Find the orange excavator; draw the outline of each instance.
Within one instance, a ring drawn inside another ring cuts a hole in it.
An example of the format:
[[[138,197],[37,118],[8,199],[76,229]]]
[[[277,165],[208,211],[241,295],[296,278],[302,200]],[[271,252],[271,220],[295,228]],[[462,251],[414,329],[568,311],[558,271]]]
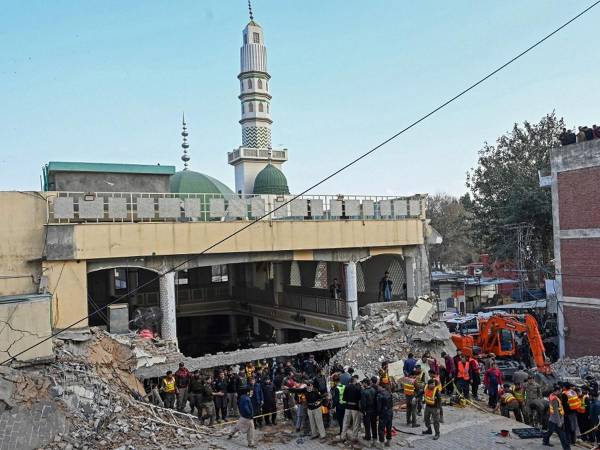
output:
[[[500,359],[517,359],[524,363],[534,362],[539,372],[548,375],[552,372],[546,355],[542,337],[539,331],[535,317],[529,314],[523,315],[495,315],[487,317],[478,317],[478,331],[467,334],[454,333],[451,337],[455,345],[464,354],[468,356],[493,353]]]

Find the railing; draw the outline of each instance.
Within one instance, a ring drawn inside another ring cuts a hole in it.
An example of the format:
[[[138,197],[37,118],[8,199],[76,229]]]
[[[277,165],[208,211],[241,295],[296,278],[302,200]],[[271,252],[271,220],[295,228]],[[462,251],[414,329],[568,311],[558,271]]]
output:
[[[218,300],[230,299],[229,288],[227,284],[223,285],[197,288],[187,288],[177,287],[177,296],[176,296],[178,304],[186,304]]]
[[[286,204],[294,196],[258,195],[234,195],[191,193],[171,193],[57,192],[55,196],[49,196],[47,200],[47,213],[48,223],[150,222],[221,221],[244,221],[259,218],[272,211],[264,220],[290,220],[295,221],[314,220],[394,220],[425,217],[425,196],[417,195],[410,197],[347,195],[320,195],[302,196]]]
[[[241,158],[256,159],[267,159],[269,158],[277,162],[284,161],[288,161],[287,151],[286,149],[278,150],[272,150],[270,155],[268,149],[262,149],[241,147],[228,153],[228,162],[230,163],[236,160]]]
[[[346,305],[346,301],[341,299],[336,299],[311,295],[306,295],[294,293],[284,293],[279,296],[280,306],[311,312],[342,317],[346,317],[347,312]]]

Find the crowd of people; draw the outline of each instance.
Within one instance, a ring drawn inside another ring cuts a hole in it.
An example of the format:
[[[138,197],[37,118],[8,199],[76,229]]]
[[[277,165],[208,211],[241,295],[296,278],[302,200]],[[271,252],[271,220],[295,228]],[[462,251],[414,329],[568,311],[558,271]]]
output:
[[[571,130],[564,128],[559,136],[559,139],[562,145],[569,145],[582,142],[589,141],[600,138],[600,127],[593,125],[592,128],[586,126],[582,126],[578,127],[577,133]]]
[[[347,369],[334,362],[331,366],[319,364],[313,355],[298,361],[246,363],[235,368],[225,367],[208,374],[197,371],[190,373],[182,362],[175,373],[168,372],[158,385],[152,385],[149,398],[158,405],[196,414],[202,423],[211,426],[221,423],[233,425],[229,437],[241,432],[246,435],[249,447],[255,447],[255,429],[275,425],[282,417],[291,422],[297,432],[322,440],[326,440],[326,429],[336,425],[337,440],[357,443],[363,429],[362,439],[376,447],[390,446],[393,435],[394,403],[405,398],[406,427],[419,428],[418,417],[422,415],[425,429],[421,432],[437,440],[440,436],[440,423],[444,422],[443,395],[451,403],[461,404],[479,401],[482,393],[486,395],[490,413],[499,410],[502,415],[547,430],[542,441],[548,445],[551,434],[557,433],[564,450],[578,439],[600,443],[599,416],[598,384],[592,379],[580,389],[569,384],[557,385],[546,400],[542,387],[532,376],[506,384],[493,353],[475,359],[458,351],[454,357],[442,352],[440,361],[426,351],[417,359],[412,353],[403,361],[402,376],[391,377],[387,361],[373,369],[373,376],[360,378],[351,367]],[[236,420],[227,423],[228,417]]]

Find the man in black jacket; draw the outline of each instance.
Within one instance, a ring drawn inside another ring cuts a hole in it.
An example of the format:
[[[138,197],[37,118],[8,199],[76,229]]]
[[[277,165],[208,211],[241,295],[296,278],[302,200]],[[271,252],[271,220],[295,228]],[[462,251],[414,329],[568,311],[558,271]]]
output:
[[[262,385],[263,399],[262,414],[265,415],[265,421],[267,426],[271,425],[276,425],[276,398],[275,394],[274,385],[268,377]]]
[[[385,446],[389,447],[391,445],[392,433],[393,411],[393,399],[391,393],[383,386],[379,384],[376,398],[377,406],[377,414],[379,419],[378,428],[378,434],[379,442],[383,444],[385,439]]]
[[[201,379],[199,371],[195,370],[192,375],[190,380],[189,389],[189,400],[191,409],[190,414],[194,414],[194,409],[196,409],[199,417],[201,416],[202,401],[203,384],[203,380]]]
[[[351,378],[350,382],[346,387],[343,394],[343,399],[346,404],[346,409],[344,417],[342,431],[340,437],[344,441],[349,433],[351,442],[357,442],[361,424],[360,399],[361,401],[361,387],[358,381],[358,376],[356,375]]]
[[[377,401],[376,403],[377,392],[375,387],[372,379],[365,378],[362,383],[363,387],[361,394],[360,409],[363,414],[363,420],[365,431],[364,440],[368,442],[372,440],[372,444],[375,444],[377,439]],[[375,377],[374,383],[378,383]]]
[[[320,438],[324,440],[326,436],[321,409],[323,399],[323,395],[319,391],[315,389],[312,381],[308,381],[307,384],[305,394],[309,421],[312,439]]]

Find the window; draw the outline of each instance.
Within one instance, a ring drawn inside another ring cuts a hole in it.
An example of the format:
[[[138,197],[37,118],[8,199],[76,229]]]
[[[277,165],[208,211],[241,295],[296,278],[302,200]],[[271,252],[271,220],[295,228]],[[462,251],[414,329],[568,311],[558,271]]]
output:
[[[270,113],[269,103],[267,103],[266,106],[266,112],[269,113]]]
[[[315,273],[314,288],[327,289],[328,287],[328,278],[327,263],[321,260],[317,265]]]
[[[254,112],[254,110],[253,103],[249,103],[249,107],[248,111],[250,112]]]
[[[214,265],[216,266],[212,266],[212,274],[211,281],[214,283],[227,282],[228,280],[228,269],[227,265]]]
[[[258,89],[263,89],[263,84],[261,79],[259,79],[257,83]]]
[[[254,32],[253,35],[253,42],[257,44],[261,43],[260,42],[260,34],[258,32]]]
[[[248,89],[252,89],[253,85],[252,84],[252,80],[250,79],[248,79],[247,84]]]
[[[242,102],[241,107],[241,109],[242,115],[245,111],[244,102],[243,104]]]
[[[115,289],[118,290],[123,289],[127,289],[127,273],[126,269],[114,269],[114,277]]]
[[[264,112],[264,110],[263,103],[259,103],[258,111],[260,112]]]

